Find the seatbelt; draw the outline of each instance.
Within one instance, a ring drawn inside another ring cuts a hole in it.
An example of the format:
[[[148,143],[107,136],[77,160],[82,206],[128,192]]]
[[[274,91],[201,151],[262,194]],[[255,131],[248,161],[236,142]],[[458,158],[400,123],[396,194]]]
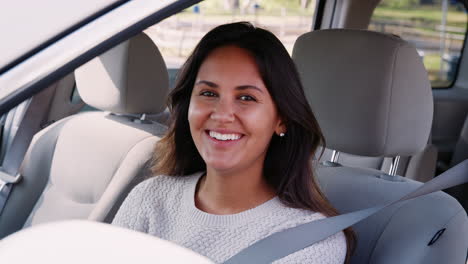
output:
[[[259,241],[244,249],[223,263],[225,264],[270,263],[325,239],[367,218],[394,204],[438,191],[468,182],[468,160],[466,160],[434,178],[408,194],[399,199],[389,203],[333,217],[317,220],[294,227],[271,235]]]
[[[57,84],[54,85],[44,90],[37,94],[32,98],[20,124],[8,151],[7,152],[2,167],[0,167],[0,214],[1,214],[5,206],[14,184],[18,183],[21,179],[21,175],[19,173],[20,167],[30,143],[35,133],[39,131],[43,122],[47,121],[46,119]]]

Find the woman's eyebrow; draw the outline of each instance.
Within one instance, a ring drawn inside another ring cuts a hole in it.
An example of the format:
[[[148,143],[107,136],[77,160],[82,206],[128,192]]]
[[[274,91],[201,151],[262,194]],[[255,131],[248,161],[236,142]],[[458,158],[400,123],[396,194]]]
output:
[[[204,80],[199,80],[201,81],[197,81],[195,84],[195,86],[199,85],[204,84],[208,86],[213,88],[217,88],[218,86],[218,85],[212,82]]]
[[[238,86],[237,85],[236,90],[242,90],[253,89],[257,90],[262,93],[264,92],[259,88],[253,85],[240,85],[242,86]]]
[[[217,84],[210,81],[204,80],[200,80],[195,83],[195,86],[201,85],[203,84],[208,86],[212,88],[217,88],[219,87]],[[237,90],[241,90],[254,89],[262,93],[264,92],[259,88],[253,85],[241,85],[234,88]]]

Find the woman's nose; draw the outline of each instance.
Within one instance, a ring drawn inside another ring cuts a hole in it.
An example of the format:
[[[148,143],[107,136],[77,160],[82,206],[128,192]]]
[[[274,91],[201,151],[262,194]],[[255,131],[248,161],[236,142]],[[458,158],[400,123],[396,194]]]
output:
[[[212,112],[210,116],[211,119],[220,122],[232,122],[235,120],[234,109],[233,103],[228,100],[226,100],[220,99],[214,107]]]

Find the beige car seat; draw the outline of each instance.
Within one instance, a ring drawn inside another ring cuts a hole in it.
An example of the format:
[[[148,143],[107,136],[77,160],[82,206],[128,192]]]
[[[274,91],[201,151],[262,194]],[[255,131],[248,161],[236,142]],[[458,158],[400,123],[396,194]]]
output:
[[[425,148],[430,134],[433,111],[432,92],[427,73],[415,48],[399,38],[371,31],[336,29],[310,32],[301,36],[295,43],[293,57],[305,87],[305,92],[330,148],[357,156],[379,157],[412,156]],[[465,263],[468,244],[468,219],[465,211],[455,199],[442,192],[437,192],[394,205],[352,226],[357,235],[357,248],[351,259],[351,264],[372,263],[376,264],[399,263],[425,264],[448,263]],[[423,184],[404,177],[390,175],[377,169],[345,166],[341,164],[329,162],[315,168],[318,181],[328,199],[342,213],[349,212],[383,204],[401,197]]]
[[[435,177],[437,160],[437,149],[431,142],[430,136],[427,145],[421,150],[410,155],[407,153],[396,156],[377,156],[373,153],[366,153],[356,154],[333,150],[333,145],[327,145],[320,157],[321,152],[317,152],[317,158],[321,161],[331,161],[339,163],[346,166],[377,169],[392,175],[398,175],[422,182],[426,182]],[[355,61],[354,64],[347,68],[348,72],[345,75],[337,77],[339,84],[343,86],[342,94],[349,97],[356,96],[353,92],[358,86],[374,86],[388,85],[385,79],[379,80],[373,74],[372,64],[364,58],[362,61]],[[400,136],[405,137],[411,133],[402,129]],[[314,89],[313,85],[304,89]],[[363,116],[369,116],[369,114],[363,113]],[[371,103],[379,103],[381,102],[375,101]],[[341,107],[334,107],[338,110]],[[374,58],[379,58],[377,54]],[[361,79],[356,78],[360,75]]]
[[[135,178],[143,173],[151,157],[155,144],[166,130],[165,126],[146,120],[145,115],[161,113],[165,108],[165,102],[168,92],[168,76],[166,67],[158,48],[146,34],[142,33],[112,49],[75,70],[77,88],[83,100],[89,105],[102,111],[86,112],[69,117],[53,124],[35,135],[26,155],[21,170],[23,180],[15,186],[0,217],[0,238],[22,228],[45,222],[68,219],[88,219],[98,221],[109,221],[112,211],[125,196]]]

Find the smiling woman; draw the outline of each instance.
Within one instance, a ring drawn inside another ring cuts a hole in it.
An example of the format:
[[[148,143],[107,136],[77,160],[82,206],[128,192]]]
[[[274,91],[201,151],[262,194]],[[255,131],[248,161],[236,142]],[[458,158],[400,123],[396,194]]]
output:
[[[271,138],[269,135],[284,133],[285,128],[278,115],[273,102],[259,74],[254,58],[244,50],[235,46],[219,47],[207,57],[200,68],[195,86],[193,90],[188,115],[192,137],[199,152],[208,167],[224,174],[229,174],[233,171],[244,170],[244,174],[260,175],[265,157],[267,146]],[[251,173],[245,173],[248,169],[256,171]]]
[[[169,133],[156,145],[153,172],[156,176],[140,184],[131,192],[114,219],[114,224],[148,233],[189,248],[218,262],[223,262],[250,245],[274,233],[308,222],[338,214],[322,194],[315,182],[312,167],[312,158],[319,144],[323,143],[323,136],[304,94],[298,74],[288,53],[279,40],[271,33],[244,22],[219,26],[208,33],[200,42],[183,67],[175,88],[171,94],[169,105],[173,117]],[[275,263],[343,263],[352,250],[353,235],[347,230],[281,259]]]
[[[233,46],[223,46],[210,53],[200,67],[192,94],[188,115],[191,134],[197,149],[207,166],[207,174],[212,177],[204,177],[198,193],[197,206],[204,211],[213,213],[237,213],[253,207],[272,198],[275,194],[274,189],[266,184],[262,174],[263,165],[267,148],[273,134],[285,133],[285,128],[276,110],[275,105],[259,73],[254,59],[246,50]],[[242,190],[244,201],[238,197],[238,189]],[[233,208],[232,204],[240,204],[239,208]],[[226,207],[231,209],[226,212]]]

